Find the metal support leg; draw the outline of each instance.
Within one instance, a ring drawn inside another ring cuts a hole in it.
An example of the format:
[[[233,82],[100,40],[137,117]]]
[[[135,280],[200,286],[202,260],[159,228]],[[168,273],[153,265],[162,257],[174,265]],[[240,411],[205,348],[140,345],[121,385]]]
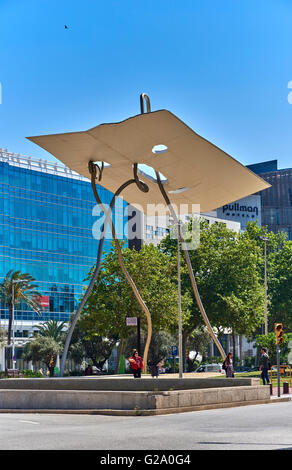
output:
[[[179,224],[178,235],[181,241],[183,251],[187,266],[193,289],[198,306],[201,313],[206,326],[220,353],[224,361],[226,357],[223,347],[217,338],[212,328],[206,313],[200,297],[192,267],[191,262],[188,251],[185,246],[185,241],[182,232],[181,227]],[[163,197],[165,201],[168,206],[172,216],[176,224],[178,224],[178,219],[168,196],[164,188],[160,177],[159,172],[156,171],[157,182]]]
[[[145,373],[147,370],[148,353],[151,339],[152,331],[151,315],[135,284],[124,265],[123,261],[121,248],[119,243],[111,217],[111,213],[116,199],[127,186],[135,182],[139,189],[146,193],[149,189],[148,186],[139,180],[137,173],[137,165],[134,166],[134,178],[124,183],[115,193],[110,204],[108,211],[106,212],[100,199],[97,191],[95,182],[97,175],[96,170],[99,169],[99,182],[101,178],[103,167],[103,165],[101,170],[97,165],[92,162],[89,162],[89,171],[91,175],[91,179],[92,187],[96,200],[106,215],[101,234],[98,251],[96,266],[90,283],[79,305],[69,329],[65,344],[60,367],[60,376],[63,376],[65,363],[67,356],[69,347],[74,329],[81,312],[91,292],[100,270],[101,260],[102,253],[107,225],[110,224],[118,255],[119,262],[122,270],[133,291],[135,296],[146,315],[148,328],[148,333],[145,347],[143,360]]]
[[[112,218],[110,218],[109,222],[111,226],[111,229],[115,244],[117,250],[119,263],[122,270],[132,290],[142,309],[146,315],[148,331],[143,357],[144,371],[145,373],[147,370],[148,355],[152,332],[152,327],[151,316],[147,306],[143,300],[133,280],[127,270],[125,266],[123,261],[122,252],[116,233]],[[104,212],[104,208],[102,202],[98,194],[95,182],[95,177],[94,173],[91,173],[91,182],[94,195],[97,202]],[[135,182],[142,191],[146,192],[149,190],[146,184],[141,181],[137,182],[137,168],[135,165],[134,170]]]
[[[92,278],[88,287],[80,303],[74,316],[67,335],[61,362],[60,371],[60,376],[63,376],[65,363],[67,357],[68,351],[72,336],[76,323],[85,304],[92,290],[97,277],[100,270],[101,260],[104,242],[106,230],[107,226],[110,221],[110,214],[113,207],[116,199],[119,195],[128,185],[136,181],[132,179],[123,184],[116,192],[111,200],[110,207],[106,214],[105,220],[103,226],[99,243],[97,258],[95,269]]]

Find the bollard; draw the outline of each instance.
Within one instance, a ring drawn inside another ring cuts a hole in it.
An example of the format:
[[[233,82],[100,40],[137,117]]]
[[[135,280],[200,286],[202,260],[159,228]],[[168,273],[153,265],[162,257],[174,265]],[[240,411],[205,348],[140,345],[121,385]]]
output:
[[[273,395],[273,384],[272,383],[268,384],[270,385],[270,395]]]
[[[283,382],[283,394],[289,394],[289,383],[287,382]]]

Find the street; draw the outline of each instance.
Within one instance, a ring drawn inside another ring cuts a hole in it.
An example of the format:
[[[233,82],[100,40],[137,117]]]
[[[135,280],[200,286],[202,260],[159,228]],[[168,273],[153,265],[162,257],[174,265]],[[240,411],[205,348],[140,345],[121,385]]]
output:
[[[143,450],[261,450],[292,449],[292,402],[266,404],[226,409],[222,409],[148,417],[119,417],[96,415],[36,414],[0,414],[0,450]]]

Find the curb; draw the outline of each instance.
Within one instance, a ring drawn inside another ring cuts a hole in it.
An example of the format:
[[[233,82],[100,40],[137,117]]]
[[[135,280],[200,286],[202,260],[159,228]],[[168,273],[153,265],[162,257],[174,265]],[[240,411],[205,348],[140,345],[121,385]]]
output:
[[[263,404],[269,404],[292,401],[292,397],[284,397],[282,398],[277,397],[267,400],[250,401],[219,404],[200,405],[189,407],[158,409],[117,410],[107,409],[82,409],[78,410],[74,409],[0,409],[0,413],[31,414],[67,414],[98,415],[121,416],[150,416],[170,414],[188,412],[230,408]]]

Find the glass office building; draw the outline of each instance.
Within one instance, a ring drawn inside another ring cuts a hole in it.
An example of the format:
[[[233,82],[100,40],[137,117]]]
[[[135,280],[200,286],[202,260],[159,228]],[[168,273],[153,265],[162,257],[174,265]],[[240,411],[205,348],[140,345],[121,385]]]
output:
[[[287,239],[292,241],[292,169],[278,169],[278,164],[277,159],[247,166],[254,172],[262,177],[266,181],[271,184],[271,187],[259,193],[261,198],[262,225],[267,226],[270,231],[276,232],[283,232],[287,234]]]
[[[95,264],[98,246],[99,228],[101,220],[92,191],[90,181],[60,164],[16,155],[0,149],[0,283],[9,270],[18,270],[24,273],[28,273],[34,277],[40,293],[49,302],[40,317],[24,304],[17,305],[15,311],[16,336],[21,336],[33,329],[33,325],[51,319],[62,321],[68,321],[72,312],[76,309],[89,270]],[[127,223],[126,210],[127,205],[122,199],[118,199],[113,214],[118,238],[125,240]],[[8,326],[8,308],[2,303],[0,307],[0,319],[2,326]],[[105,205],[110,203],[112,193],[99,186],[100,197]],[[104,252],[111,248],[110,232],[104,244]]]

